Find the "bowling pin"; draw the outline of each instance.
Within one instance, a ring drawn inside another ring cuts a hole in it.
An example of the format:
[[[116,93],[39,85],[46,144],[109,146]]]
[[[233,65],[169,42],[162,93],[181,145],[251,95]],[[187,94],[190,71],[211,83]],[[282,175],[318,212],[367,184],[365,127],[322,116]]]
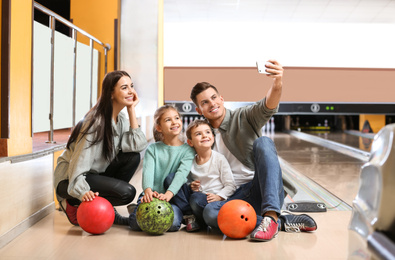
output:
[[[186,132],[188,125],[188,120],[187,116],[184,116],[184,131]]]
[[[275,128],[274,118],[272,116],[271,121],[271,133],[274,134]]]

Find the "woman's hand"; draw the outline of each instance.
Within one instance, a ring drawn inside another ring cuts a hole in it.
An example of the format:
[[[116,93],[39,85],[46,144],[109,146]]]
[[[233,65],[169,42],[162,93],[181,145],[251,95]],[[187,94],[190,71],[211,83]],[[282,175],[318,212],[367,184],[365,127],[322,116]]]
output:
[[[136,107],[139,102],[139,98],[137,93],[133,87],[132,91],[133,99],[133,103],[131,105],[127,106],[127,108],[128,110],[132,108]]]
[[[85,201],[91,201],[97,196],[99,196],[99,193],[97,192],[89,191],[87,192],[86,192],[82,198],[83,203]]]
[[[133,87],[132,89],[133,98],[133,102],[131,105],[127,106],[127,110],[129,117],[130,127],[134,129],[136,129],[139,127],[136,114],[135,107],[139,102],[139,98],[137,94],[137,93]],[[151,199],[152,201],[152,198]]]

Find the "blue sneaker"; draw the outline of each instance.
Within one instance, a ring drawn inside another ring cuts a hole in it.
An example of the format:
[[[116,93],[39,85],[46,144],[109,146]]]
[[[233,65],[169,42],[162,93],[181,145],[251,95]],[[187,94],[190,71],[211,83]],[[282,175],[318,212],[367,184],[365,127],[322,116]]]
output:
[[[288,211],[284,211],[281,213],[288,213],[285,215],[280,215],[281,223],[281,231],[290,232],[309,232],[317,230],[317,225],[313,218],[306,214],[296,215]]]

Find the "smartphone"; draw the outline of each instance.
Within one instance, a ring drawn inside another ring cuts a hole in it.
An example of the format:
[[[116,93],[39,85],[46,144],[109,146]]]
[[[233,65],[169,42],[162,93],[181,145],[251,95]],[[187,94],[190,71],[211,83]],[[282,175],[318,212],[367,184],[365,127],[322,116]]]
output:
[[[268,74],[272,74],[268,72],[266,72],[266,69],[265,64],[270,62],[266,61],[256,61],[256,63],[257,69],[259,73]]]

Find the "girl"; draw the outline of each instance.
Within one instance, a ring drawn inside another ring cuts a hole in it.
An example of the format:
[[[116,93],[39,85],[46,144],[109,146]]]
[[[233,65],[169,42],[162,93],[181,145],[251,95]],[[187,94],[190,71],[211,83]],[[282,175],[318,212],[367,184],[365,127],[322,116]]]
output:
[[[190,209],[188,200],[178,198],[183,195],[183,191],[179,192],[184,183],[186,183],[189,172],[191,168],[194,157],[194,150],[180,138],[183,126],[180,114],[174,106],[169,105],[165,105],[156,110],[154,117],[154,137],[156,142],[152,144],[148,147],[144,157],[142,185],[144,190],[143,194],[139,197],[138,204],[151,202],[154,197],[171,203],[174,211],[174,222],[168,231],[176,231],[180,228],[183,216],[183,212]],[[132,230],[141,230],[138,225],[136,219],[137,206],[134,210],[130,215],[130,226]],[[185,203],[177,203],[182,200]]]
[[[136,190],[129,182],[140,162],[140,156],[139,152],[146,148],[147,144],[146,138],[137,122],[135,106],[140,102],[129,75],[124,71],[112,71],[105,76],[102,85],[102,93],[97,103],[75,127],[69,139],[65,150],[58,159],[56,168],[54,173],[55,177],[54,186],[56,190],[56,194],[62,208],[71,224],[78,225],[77,214],[77,208],[81,201],[91,201],[100,195],[108,200],[114,206],[129,204],[135,197]],[[128,218],[124,218],[115,211],[116,215],[114,223],[128,225]],[[129,118],[120,111],[126,107]]]

